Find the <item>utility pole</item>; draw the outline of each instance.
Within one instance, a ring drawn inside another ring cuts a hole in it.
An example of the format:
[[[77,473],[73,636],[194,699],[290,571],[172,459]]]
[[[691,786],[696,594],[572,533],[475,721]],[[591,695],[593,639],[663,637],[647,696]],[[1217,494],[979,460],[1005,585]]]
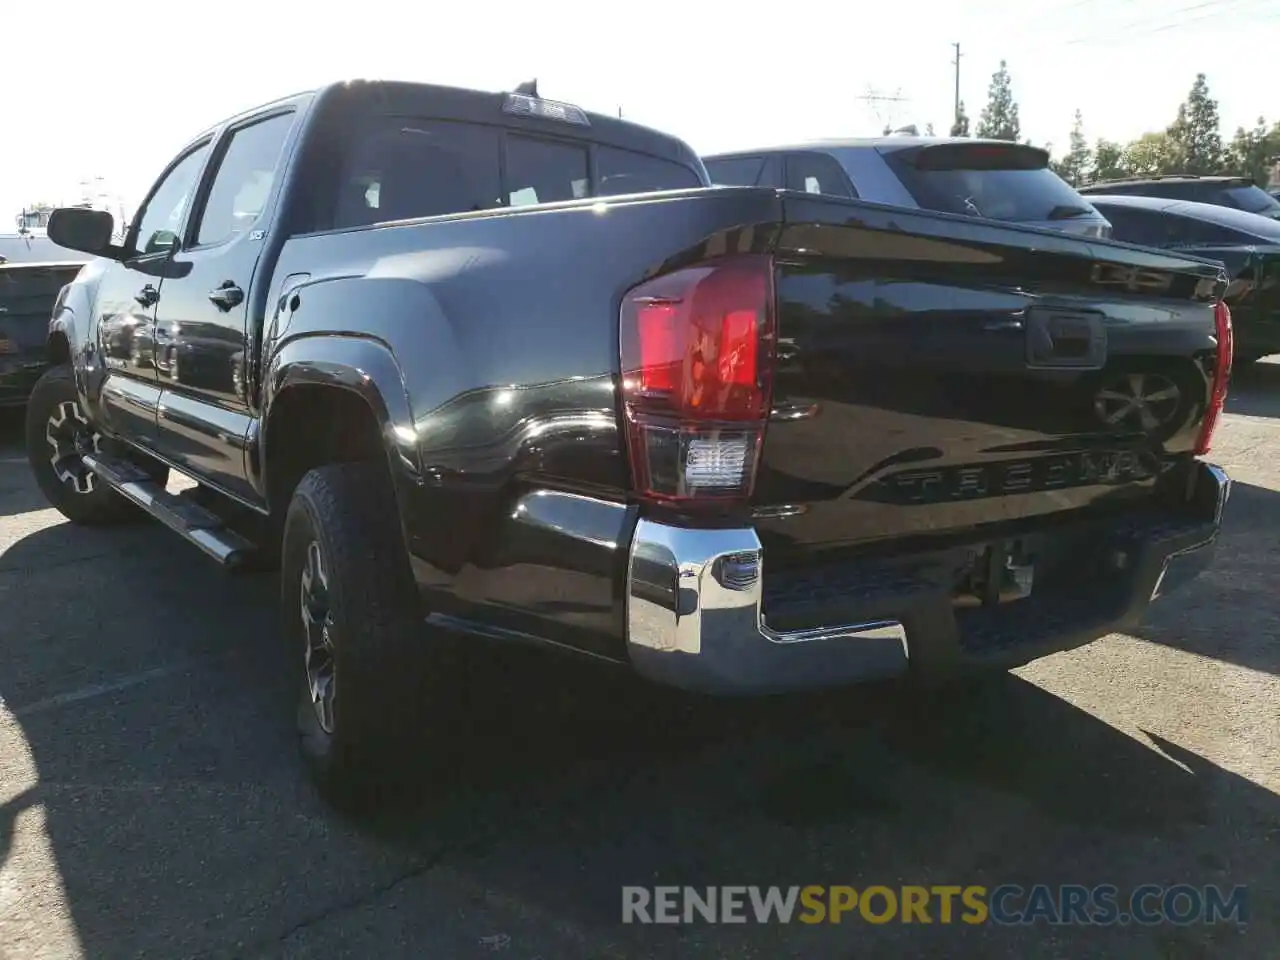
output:
[[[883,125],[885,135],[892,131],[893,106],[881,109],[880,104],[893,104],[907,102],[908,98],[901,96],[901,89],[896,90],[893,95],[883,95],[875,88],[869,85],[866,94],[857,98],[868,104],[875,114],[879,122]]]
[[[954,95],[953,125],[959,122],[960,116],[960,76],[961,44],[957,42],[952,44],[955,51],[955,56],[953,63],[955,67]]]

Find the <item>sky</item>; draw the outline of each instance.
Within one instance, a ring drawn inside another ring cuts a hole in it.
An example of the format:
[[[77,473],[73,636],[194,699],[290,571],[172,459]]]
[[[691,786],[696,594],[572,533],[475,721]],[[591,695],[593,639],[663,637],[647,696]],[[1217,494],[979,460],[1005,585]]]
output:
[[[1083,113],[1086,136],[1126,141],[1169,124],[1199,71],[1204,72],[1221,111],[1224,137],[1261,116],[1280,121],[1280,87],[1272,77],[1280,36],[1280,0],[967,0],[962,4],[814,0],[796,5],[653,0],[640,5],[562,0],[420,3],[379,0],[300,6],[269,0],[221,0],[211,4],[149,0],[3,0],[4,66],[0,121],[0,232],[26,203],[78,201],[81,182],[100,176],[131,210],[169,159],[203,128],[260,103],[332,81],[356,78],[410,80],[503,91],[536,76],[541,94],[672,132],[702,153],[810,139],[874,134],[887,123],[949,128],[954,96],[953,43],[961,43],[961,96],[975,122],[1000,59],[1007,60],[1026,138],[1064,148],[1076,108]],[[903,101],[871,103],[867,95],[898,96]]]

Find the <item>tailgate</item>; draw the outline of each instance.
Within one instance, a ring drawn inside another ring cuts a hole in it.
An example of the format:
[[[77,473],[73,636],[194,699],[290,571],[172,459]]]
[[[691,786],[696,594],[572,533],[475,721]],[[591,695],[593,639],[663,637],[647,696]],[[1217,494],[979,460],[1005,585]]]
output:
[[[43,350],[54,304],[62,287],[73,280],[84,264],[19,264],[0,267],[0,340],[8,340],[11,352],[25,352]]]
[[[1209,392],[1216,349],[1213,302],[1225,282],[1217,263],[1005,225],[790,196],[776,256],[778,351],[773,404],[754,494],[755,522],[776,569],[828,548],[905,536],[950,533],[1075,510],[1088,511],[1151,496],[1164,473],[1191,456]]]

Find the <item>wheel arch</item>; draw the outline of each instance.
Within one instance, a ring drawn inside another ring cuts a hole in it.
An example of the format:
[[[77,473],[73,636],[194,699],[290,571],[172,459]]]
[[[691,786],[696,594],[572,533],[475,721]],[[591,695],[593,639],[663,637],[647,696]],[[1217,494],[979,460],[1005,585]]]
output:
[[[285,344],[273,357],[265,377],[264,411],[255,449],[249,452],[254,482],[263,494],[271,514],[282,516],[295,485],[308,470],[325,463],[384,458],[399,497],[404,484],[416,482],[419,473],[412,417],[400,369],[389,349],[378,341],[359,337],[328,335],[298,338]]]

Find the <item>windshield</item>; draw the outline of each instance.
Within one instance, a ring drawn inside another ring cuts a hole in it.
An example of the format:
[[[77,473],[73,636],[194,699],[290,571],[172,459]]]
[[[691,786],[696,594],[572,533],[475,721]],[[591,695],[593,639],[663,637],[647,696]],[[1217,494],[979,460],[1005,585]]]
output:
[[[1227,188],[1224,192],[1232,205],[1247,212],[1264,214],[1273,217],[1280,217],[1280,202],[1260,188],[1254,185]]]
[[[975,154],[972,162],[964,162],[964,151],[957,152],[955,161],[938,165],[932,169],[922,169],[906,155],[909,151],[889,152],[885,158],[916,201],[923,208],[951,213],[1017,222],[1033,222],[1065,219],[1073,216],[1094,217],[1096,212],[1073,188],[1045,166],[1032,166],[1021,151],[1012,148],[1007,165],[993,163],[990,156]]]

